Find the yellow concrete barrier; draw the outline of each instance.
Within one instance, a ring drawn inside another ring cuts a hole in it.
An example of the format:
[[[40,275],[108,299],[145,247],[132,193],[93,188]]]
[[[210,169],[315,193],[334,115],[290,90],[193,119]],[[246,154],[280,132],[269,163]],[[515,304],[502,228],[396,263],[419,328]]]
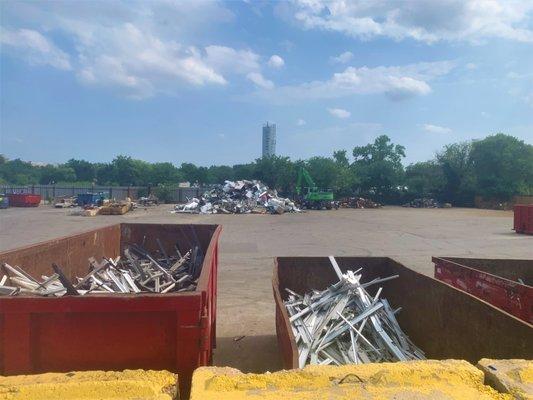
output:
[[[509,393],[513,395],[515,399],[524,400],[533,400],[533,361],[529,360],[517,359],[503,360],[483,359],[479,361],[478,366],[485,374],[485,382],[489,384],[501,392],[505,393]]]
[[[125,400],[170,400],[177,399],[177,375],[163,371],[126,370],[122,372],[109,372],[99,371],[60,373],[48,373],[36,375],[25,375],[6,377],[0,377],[0,400],[114,400],[118,399]]]
[[[408,399],[448,399],[467,400],[512,399],[512,395],[499,393],[491,387],[484,385],[484,376],[482,371],[465,361],[448,360],[444,361],[425,361],[339,366],[309,366],[303,369],[261,374],[244,374],[233,368],[202,367],[196,370],[193,376],[191,396],[191,400],[289,400],[346,400],[363,399],[367,400]]]

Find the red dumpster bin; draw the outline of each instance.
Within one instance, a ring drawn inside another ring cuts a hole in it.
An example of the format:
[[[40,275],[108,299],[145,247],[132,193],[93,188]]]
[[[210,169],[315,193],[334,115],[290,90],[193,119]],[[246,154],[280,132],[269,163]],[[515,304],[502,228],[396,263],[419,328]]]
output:
[[[514,229],[516,233],[533,234],[533,205],[514,205]]]
[[[533,355],[533,326],[467,293],[435,279],[416,272],[388,257],[337,257],[336,259],[342,271],[357,269],[362,267],[363,282],[367,282],[379,277],[383,278],[393,275],[399,275],[399,277],[368,288],[372,296],[380,285],[383,289],[380,297],[388,299],[392,307],[402,307],[397,318],[402,329],[416,345],[420,347],[429,359],[463,359],[475,363],[482,358],[494,358],[499,359],[518,358],[531,359]],[[275,261],[273,281],[273,289],[276,306],[276,328],[278,344],[285,369],[298,368],[298,350],[287,311],[283,303],[288,297],[287,288],[303,295],[313,289],[322,290],[339,281],[327,257],[278,257]]]
[[[117,224],[111,226],[18,249],[0,253],[0,262],[22,267],[33,276],[50,275],[52,261],[61,266],[70,279],[87,274],[88,257],[118,257],[128,243],[142,244],[149,252],[158,249],[156,238],[160,240],[167,252],[171,252],[177,242],[183,253],[197,244],[205,255],[196,291],[161,294],[122,294],[61,297],[57,298],[26,296],[0,297],[0,375],[9,375],[84,370],[163,369],[178,373],[181,396],[188,396],[193,369],[210,364],[215,343],[217,274],[218,262],[218,238],[222,229],[217,225],[132,224]]]
[[[38,207],[41,201],[41,195],[30,194],[26,194],[20,193],[22,194],[7,194],[9,201],[9,205],[12,207]]]

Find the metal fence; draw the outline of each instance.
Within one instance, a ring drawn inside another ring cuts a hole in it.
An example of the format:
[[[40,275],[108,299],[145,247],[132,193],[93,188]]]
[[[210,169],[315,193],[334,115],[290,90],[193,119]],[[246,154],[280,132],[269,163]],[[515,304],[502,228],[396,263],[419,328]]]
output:
[[[128,197],[134,200],[139,198],[142,195],[148,194],[150,190],[154,192],[154,188],[138,186],[95,186],[37,185],[22,186],[2,185],[0,188],[0,193],[4,194],[13,193],[28,193],[41,195],[43,200],[52,200],[61,197],[70,197],[85,193],[97,193],[104,192],[110,199],[123,200]],[[170,196],[171,202],[179,203],[186,202],[188,199],[201,196],[205,189],[197,187],[189,188],[177,188],[171,189]]]

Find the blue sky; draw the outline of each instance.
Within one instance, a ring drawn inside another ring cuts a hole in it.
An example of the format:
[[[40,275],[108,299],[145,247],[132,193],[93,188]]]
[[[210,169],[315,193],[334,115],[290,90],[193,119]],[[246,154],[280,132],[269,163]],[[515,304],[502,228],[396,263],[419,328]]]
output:
[[[484,0],[433,1],[342,1],[296,0],[283,2],[253,1],[214,2],[186,1],[1,2],[0,61],[0,152],[11,158],[56,163],[75,158],[107,162],[120,153],[148,161],[192,162],[199,165],[232,164],[251,161],[261,155],[261,125],[267,121],[277,123],[277,153],[296,159],[319,155],[330,156],[335,149],[349,149],[369,142],[382,133],[408,148],[406,163],[429,159],[445,144],[482,137],[501,130],[533,144],[533,1]]]

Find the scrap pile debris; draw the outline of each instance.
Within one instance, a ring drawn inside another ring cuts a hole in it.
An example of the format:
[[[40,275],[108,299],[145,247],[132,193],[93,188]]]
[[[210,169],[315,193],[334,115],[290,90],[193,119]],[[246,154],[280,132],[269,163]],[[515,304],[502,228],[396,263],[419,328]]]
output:
[[[365,290],[370,286],[398,277],[398,275],[382,278],[378,278],[366,283],[361,283],[362,269],[342,273],[335,259],[331,255],[330,260],[339,279],[337,283],[322,291],[314,291],[302,296],[288,289],[289,296],[285,304],[299,351],[299,367],[303,368],[306,364],[335,365],[387,362],[425,359],[424,353],[414,345],[400,327],[395,317],[400,309],[393,310],[385,298],[380,298],[382,290],[381,286],[373,297]]]
[[[220,213],[231,214],[254,213],[262,213],[281,214],[285,212],[302,212],[291,200],[284,198],[278,196],[277,191],[270,189],[260,181],[239,180],[241,181],[225,181],[224,186],[218,186],[204,193],[200,199],[194,198],[184,205],[176,205],[174,213],[190,213],[213,214]]]
[[[340,206],[344,208],[356,208],[360,209],[369,208],[378,208],[382,207],[382,205],[371,200],[371,199],[360,197],[349,197],[344,199],[340,201]]]
[[[159,204],[159,200],[155,195],[151,194],[146,197],[140,197],[137,201],[138,206],[146,207],[158,205]]]
[[[160,250],[157,255],[149,253],[141,246],[133,244],[127,247],[124,252],[124,257],[110,258],[103,258],[101,262],[97,262],[93,257],[89,258],[89,273],[81,278],[76,278],[76,282],[71,281],[57,264],[51,264],[54,272],[51,276],[41,275],[41,281],[34,278],[18,266],[13,266],[3,263],[4,274],[0,281],[0,296],[29,295],[59,297],[66,295],[78,295],[120,293],[161,293],[195,291],[203,260],[203,256],[198,246],[195,246],[184,254],[180,253],[177,245],[175,255],[168,255],[159,240],[157,240]]]
[[[441,203],[436,200],[433,198],[417,198],[407,203],[403,204],[403,207],[422,208],[450,208],[453,206],[449,203]]]
[[[59,196],[54,199],[53,203],[55,208],[71,208],[76,206],[76,197],[72,196]]]

